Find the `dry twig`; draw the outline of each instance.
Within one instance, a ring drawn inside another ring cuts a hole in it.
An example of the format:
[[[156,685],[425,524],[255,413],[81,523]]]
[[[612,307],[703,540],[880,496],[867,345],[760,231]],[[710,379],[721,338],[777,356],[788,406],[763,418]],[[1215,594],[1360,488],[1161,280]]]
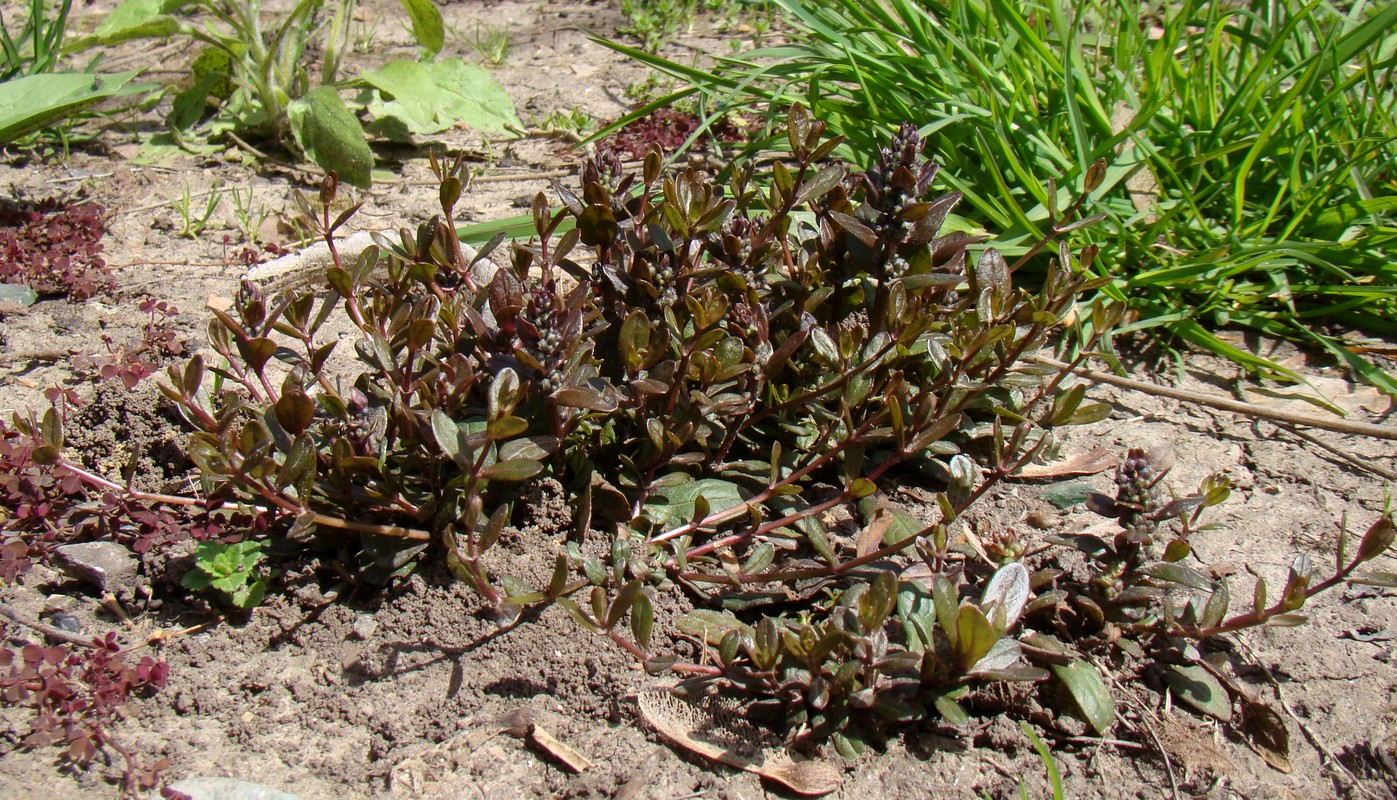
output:
[[[1379,425],[1270,408],[1214,395],[1178,389],[1120,377],[1109,373],[1078,366],[1073,370],[1076,374],[1093,382],[1107,384],[1140,392],[1277,422],[1322,429],[1341,433],[1393,440],[1397,440],[1397,427]],[[1026,360],[1061,369],[1068,368],[1068,364],[1044,355],[1030,355]]]

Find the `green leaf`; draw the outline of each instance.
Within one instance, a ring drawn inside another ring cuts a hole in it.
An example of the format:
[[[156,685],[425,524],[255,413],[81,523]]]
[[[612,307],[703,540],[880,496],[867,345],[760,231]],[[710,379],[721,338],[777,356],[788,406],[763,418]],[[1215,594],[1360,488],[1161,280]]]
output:
[[[711,646],[716,647],[720,646],[726,634],[733,631],[749,636],[753,636],[753,628],[737,619],[731,612],[723,612],[703,609],[699,609],[686,614],[677,621],[676,626],[680,633],[690,636],[701,638]]]
[[[951,697],[946,694],[938,694],[932,703],[945,722],[955,727],[961,727],[969,724],[970,718],[966,711]]]
[[[734,483],[714,478],[687,480],[679,484],[657,488],[650,496],[643,510],[644,515],[662,528],[689,522],[693,517],[696,499],[700,496],[705,497],[713,514],[745,504],[747,493]]]
[[[442,17],[433,0],[399,0],[410,18],[413,35],[417,43],[433,55],[438,54],[444,45],[445,31]]]
[[[535,476],[543,471],[544,465],[538,461],[522,458],[517,458],[497,463],[483,468],[480,474],[483,479],[511,482],[523,481]]]
[[[1043,490],[1041,497],[1057,508],[1064,509],[1083,503],[1094,491],[1094,485],[1088,481],[1080,480],[1053,485]]]
[[[439,133],[461,123],[479,131],[503,133],[509,129],[522,127],[509,96],[487,69],[453,58],[431,63],[393,61],[361,77],[380,94],[367,105],[376,120],[369,126],[371,131],[401,142],[411,136]]]
[[[1232,721],[1232,705],[1230,697],[1219,681],[1204,667],[1197,665],[1169,665],[1165,671],[1165,682],[1174,696],[1196,710],[1224,722]]]
[[[633,635],[637,644],[644,650],[648,650],[654,618],[653,605],[647,593],[641,590],[637,595],[634,603],[631,608],[630,624]]]
[[[195,591],[199,591],[209,587],[215,577],[200,569],[193,569],[186,573],[181,580],[181,585],[187,588]]]
[[[358,120],[350,111],[334,88],[320,85],[289,104],[287,110],[295,140],[308,157],[323,169],[336,172],[346,183],[362,188],[370,187],[373,156]]]
[[[995,633],[991,624],[983,612],[971,603],[961,606],[956,620],[957,639],[954,645],[956,662],[960,669],[968,670],[989,652],[999,638]]]
[[[71,42],[62,48],[65,53],[79,52],[95,46],[109,46],[140,38],[161,38],[169,36],[178,30],[179,24],[177,19],[168,13],[176,10],[185,3],[165,0],[125,0],[103,19],[90,35]]]
[[[102,100],[132,91],[123,89],[138,72],[114,74],[95,74],[43,73],[11,80],[0,84],[0,145],[6,145],[22,137],[43,129],[69,117]]]
[[[433,408],[430,420],[433,433],[438,445],[446,456],[454,460],[460,452],[460,446],[458,436],[459,429],[453,420],[438,408]]]
[[[1052,790],[1052,800],[1061,800],[1065,797],[1060,771],[1050,750],[1040,737],[1036,734],[1026,721],[1021,721],[1020,725],[1022,730],[1032,743],[1047,771],[1049,784]]]
[[[1157,580],[1175,584],[1200,591],[1214,591],[1214,581],[1202,573],[1178,563],[1162,562],[1155,562],[1140,568],[1141,572]]]
[[[865,478],[860,477],[855,479],[849,486],[847,490],[850,497],[856,500],[868,497],[877,492],[877,485]]]
[[[1099,735],[1106,735],[1115,723],[1115,708],[1113,700],[1097,669],[1089,663],[1078,660],[1065,665],[1055,664],[1050,665],[1053,672],[1067,687],[1087,721]]]

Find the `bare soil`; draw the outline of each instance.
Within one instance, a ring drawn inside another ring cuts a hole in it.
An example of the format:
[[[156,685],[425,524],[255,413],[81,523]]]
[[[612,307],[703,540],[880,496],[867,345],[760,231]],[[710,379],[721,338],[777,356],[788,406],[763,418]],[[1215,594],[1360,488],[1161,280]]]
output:
[[[101,608],[90,588],[42,567],[0,599],[32,618],[51,594],[72,596],[87,632],[114,630],[139,641],[155,630],[209,625],[162,646],[173,671],[165,691],[133,705],[118,734],[139,752],[169,756],[169,778],[220,774],[256,781],[311,800],[360,798],[693,797],[752,798],[781,793],[752,775],[701,762],[670,747],[638,719],[634,693],[659,684],[621,651],[586,634],[554,607],[504,632],[479,614],[478,601],[440,565],[427,565],[397,591],[376,594],[341,583],[325,560],[287,566],[265,603],[247,618],[219,620],[205,602],[157,580],[158,607],[131,605],[130,631]],[[94,382],[71,358],[105,353],[104,334],[118,344],[139,341],[144,320],[137,304],[148,295],[178,306],[177,330],[198,348],[210,304],[227,303],[246,267],[234,255],[247,244],[228,198],[201,235],[182,239],[174,201],[185,192],[251,188],[265,241],[287,242],[292,191],[314,191],[310,174],[243,160],[235,150],[207,161],[181,156],[144,164],[138,138],[159,124],[147,113],[58,159],[11,151],[0,162],[0,182],[11,199],[80,195],[100,202],[110,213],[105,252],[120,292],[75,305],[57,298],[0,310],[0,412],[42,409],[44,388],[66,385],[89,401],[71,442],[91,467],[114,475],[134,458],[149,488],[175,491],[187,468],[178,455],[183,433],[146,384],[135,392]],[[1397,798],[1397,609],[1393,591],[1336,589],[1312,602],[1308,627],[1255,630],[1211,646],[1281,715],[1290,738],[1291,771],[1280,771],[1250,749],[1233,728],[1166,704],[1157,675],[1118,689],[1127,723],[1110,739],[1058,739],[1053,749],[1070,797]],[[1250,591],[1249,567],[1278,587],[1293,556],[1307,552],[1321,565],[1333,563],[1339,524],[1362,531],[1385,506],[1387,487],[1371,469],[1397,470],[1393,443],[1317,432],[1337,453],[1269,424],[1141,393],[1096,387],[1091,394],[1114,405],[1110,420],[1075,430],[1061,445],[1065,458],[1099,448],[1172,446],[1178,460],[1169,482],[1185,493],[1211,472],[1227,473],[1237,489],[1194,544],[1207,559],[1235,567],[1234,594]],[[622,21],[617,3],[616,2],[450,2],[443,10],[455,30],[447,52],[473,58],[469,42],[478,25],[508,28],[513,50],[496,71],[528,125],[573,107],[607,120],[625,110],[624,89],[646,73],[587,38],[589,31],[611,36]],[[1022,778],[1031,797],[1048,796],[1044,767],[1014,720],[988,715],[963,731],[917,726],[851,763],[827,754],[848,771],[838,797],[1011,797]],[[555,173],[576,167],[557,139],[485,140],[463,129],[439,138],[445,146],[479,153],[483,177],[463,198],[463,222],[517,215]],[[17,716],[0,711],[0,793],[11,797],[95,798],[116,796],[104,764],[79,775],[56,767],[56,753],[16,747]],[[387,166],[396,175],[365,193],[359,228],[414,227],[435,209],[435,189],[423,150],[401,149]],[[979,530],[1012,526],[1031,539],[1084,529],[1101,521],[1079,507],[1062,512],[1041,497],[1061,481],[1009,483],[969,521]],[[527,522],[506,535],[502,553],[513,574],[544,584],[571,512],[545,485]],[[1136,378],[1312,409],[1302,401],[1268,396],[1220,361],[1191,356],[1181,366],[1136,360]],[[1337,369],[1291,355],[1316,389],[1358,419],[1390,424],[1387,402]],[[579,775],[524,738],[484,736],[519,706],[534,709],[539,726],[595,763]],[[370,2],[362,12],[379,21],[369,61],[410,50],[396,2]],[[684,601],[671,598],[657,608],[657,637],[688,658],[703,655],[671,627]],[[721,33],[702,26],[673,51],[727,51]],[[192,54],[167,47],[119,54],[133,63],[178,63]],[[115,4],[100,0],[81,10],[79,25],[90,25]],[[3,633],[12,645],[35,635],[7,622]],[[1085,479],[1105,492],[1107,472]],[[916,510],[917,493],[897,497]],[[1029,720],[1051,721],[1040,709]]]

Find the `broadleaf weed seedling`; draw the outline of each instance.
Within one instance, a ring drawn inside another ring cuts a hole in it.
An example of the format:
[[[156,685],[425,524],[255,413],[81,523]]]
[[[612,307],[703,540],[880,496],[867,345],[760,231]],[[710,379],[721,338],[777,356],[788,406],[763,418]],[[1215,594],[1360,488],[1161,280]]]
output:
[[[254,540],[245,540],[237,543],[203,542],[194,550],[195,567],[182,578],[182,585],[192,590],[214,589],[240,610],[248,610],[260,604],[269,582],[259,568],[265,557],[265,543]]]

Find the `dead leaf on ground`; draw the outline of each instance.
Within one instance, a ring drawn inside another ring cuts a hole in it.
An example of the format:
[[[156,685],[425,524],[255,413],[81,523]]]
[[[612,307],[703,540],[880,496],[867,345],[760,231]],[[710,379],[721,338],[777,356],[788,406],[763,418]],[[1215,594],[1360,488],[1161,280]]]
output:
[[[710,700],[705,707],[689,703],[673,695],[669,690],[640,691],[637,698],[641,715],[648,724],[668,740],[692,753],[772,780],[801,795],[818,796],[836,791],[842,783],[843,772],[829,763],[813,760],[795,762],[778,742],[773,742],[736,710],[715,706]]]
[[[1011,478],[1030,480],[1071,476],[1097,474],[1116,467],[1119,462],[1115,452],[1108,448],[1102,447],[1078,454],[1067,459],[1043,465],[1026,465],[1012,475]]]
[[[1293,770],[1289,754],[1289,733],[1284,720],[1278,712],[1265,703],[1242,701],[1242,716],[1238,729],[1247,744],[1273,768],[1280,772],[1288,774]]]

